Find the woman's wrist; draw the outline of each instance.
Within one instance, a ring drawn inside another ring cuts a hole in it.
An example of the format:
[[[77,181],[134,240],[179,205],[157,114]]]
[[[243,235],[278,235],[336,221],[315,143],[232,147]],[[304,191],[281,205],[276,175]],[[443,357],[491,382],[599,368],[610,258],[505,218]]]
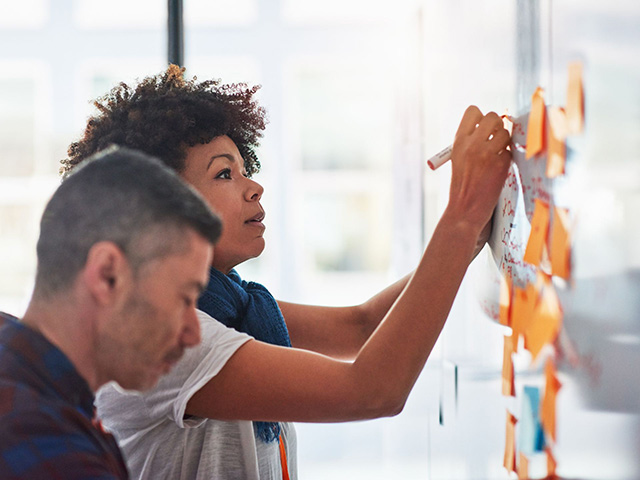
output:
[[[486,225],[488,220],[486,219],[476,219],[467,211],[462,210],[449,205],[445,210],[441,218],[439,223],[459,231],[459,235],[467,236],[475,243],[481,232]]]

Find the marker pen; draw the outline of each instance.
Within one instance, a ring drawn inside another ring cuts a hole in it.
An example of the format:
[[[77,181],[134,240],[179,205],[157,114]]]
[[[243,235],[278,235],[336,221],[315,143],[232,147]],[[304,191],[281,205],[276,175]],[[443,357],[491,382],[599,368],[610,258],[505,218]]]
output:
[[[452,158],[451,157],[453,146],[454,145],[450,145],[432,157],[427,161],[428,166],[433,170],[435,170]]]

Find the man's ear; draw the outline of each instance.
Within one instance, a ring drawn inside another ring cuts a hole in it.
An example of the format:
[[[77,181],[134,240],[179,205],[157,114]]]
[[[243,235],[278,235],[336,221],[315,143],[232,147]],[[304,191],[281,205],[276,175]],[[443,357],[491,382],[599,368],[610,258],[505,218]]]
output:
[[[131,277],[131,269],[126,257],[120,248],[112,242],[106,241],[95,243],[89,250],[83,271],[83,275],[86,287],[98,304],[106,305],[111,304],[117,300],[124,290]]]

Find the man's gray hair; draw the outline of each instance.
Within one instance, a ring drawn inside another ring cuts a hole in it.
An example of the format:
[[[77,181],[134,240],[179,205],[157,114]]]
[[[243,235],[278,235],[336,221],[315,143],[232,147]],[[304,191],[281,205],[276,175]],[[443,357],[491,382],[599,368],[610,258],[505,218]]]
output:
[[[58,188],[48,203],[42,216],[40,235],[37,246],[38,264],[36,278],[35,294],[49,295],[69,288],[86,263],[88,252],[99,241],[111,241],[123,251],[135,271],[148,260],[168,254],[184,247],[186,240],[184,234],[185,229],[192,229],[214,245],[221,232],[221,222],[198,193],[184,182],[170,169],[154,158],[135,150],[113,147],[95,155],[72,172]]]

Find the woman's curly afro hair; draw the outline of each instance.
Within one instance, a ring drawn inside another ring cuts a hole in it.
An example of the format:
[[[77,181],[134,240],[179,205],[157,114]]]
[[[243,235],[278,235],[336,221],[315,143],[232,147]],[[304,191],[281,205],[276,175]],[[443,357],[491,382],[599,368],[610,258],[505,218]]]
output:
[[[145,78],[134,87],[121,83],[104,96],[93,102],[99,113],[89,119],[83,137],[69,146],[67,159],[62,160],[61,174],[65,176],[78,164],[91,155],[114,144],[140,150],[161,159],[166,165],[181,173],[185,167],[186,149],[197,144],[204,144],[219,136],[226,135],[233,140],[244,160],[247,175],[251,176],[259,171],[260,165],[255,152],[265,126],[265,111],[253,97],[260,86],[249,87],[245,84],[223,84],[218,80],[197,81],[196,77],[190,80],[184,80],[184,69],[171,64],[164,73]]]

